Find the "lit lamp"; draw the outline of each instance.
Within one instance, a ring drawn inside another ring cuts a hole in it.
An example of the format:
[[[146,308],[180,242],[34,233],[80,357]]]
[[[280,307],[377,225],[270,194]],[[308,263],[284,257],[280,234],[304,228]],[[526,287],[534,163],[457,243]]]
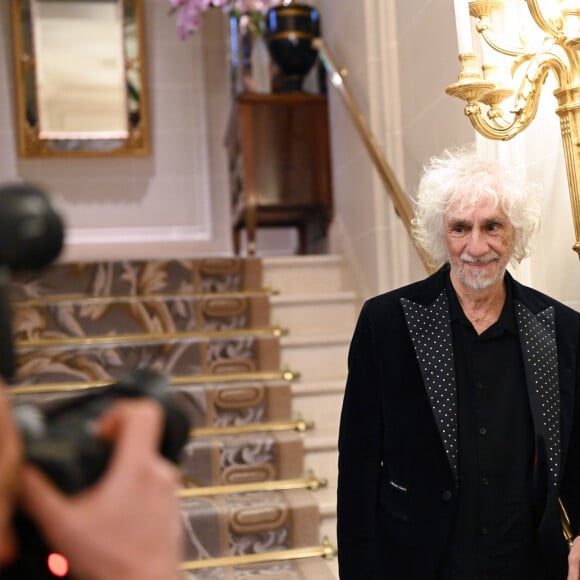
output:
[[[460,69],[458,80],[446,89],[447,94],[466,100],[465,113],[476,130],[485,137],[497,140],[509,140],[526,128],[536,116],[543,82],[551,71],[554,75],[558,85],[554,93],[558,102],[556,112],[559,116],[576,239],[573,249],[580,255],[580,189],[578,181],[580,173],[580,135],[579,130],[580,96],[580,3],[576,0],[559,0],[543,1],[541,10],[539,0],[527,0],[527,8],[543,39],[534,46],[528,45],[521,37],[517,45],[511,46],[495,36],[492,26],[492,16],[503,9],[503,2],[499,0],[454,0],[458,37]],[[511,79],[498,79],[496,65],[488,62],[479,67],[471,44],[472,40],[470,15],[476,19],[476,29],[481,39],[483,55],[500,54],[513,59]],[[550,5],[551,11],[548,15],[544,7]],[[513,96],[508,107],[504,102]]]

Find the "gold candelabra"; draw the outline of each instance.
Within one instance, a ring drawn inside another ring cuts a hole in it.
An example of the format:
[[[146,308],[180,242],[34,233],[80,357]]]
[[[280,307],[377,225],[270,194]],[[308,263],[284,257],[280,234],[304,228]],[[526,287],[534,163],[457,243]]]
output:
[[[554,92],[558,105],[555,112],[559,115],[576,241],[572,248],[580,255],[580,137],[579,131],[580,95],[580,0],[552,0],[552,13],[548,15],[545,10],[546,2],[542,2],[544,10],[540,8],[540,0],[527,0],[527,7],[541,37],[538,42],[530,46],[521,37],[516,46],[506,46],[495,36],[492,17],[503,9],[503,1],[497,0],[454,0],[458,32],[460,71],[457,82],[447,87],[446,93],[467,101],[464,111],[475,129],[485,137],[496,140],[509,140],[525,129],[535,118],[544,81],[551,71],[555,77],[558,86]],[[477,57],[470,45],[471,29],[470,16],[476,19],[476,29],[481,39],[483,56],[491,51],[512,58],[511,79],[502,82],[497,75],[497,65],[488,63],[477,66]],[[511,107],[505,102],[512,96]]]

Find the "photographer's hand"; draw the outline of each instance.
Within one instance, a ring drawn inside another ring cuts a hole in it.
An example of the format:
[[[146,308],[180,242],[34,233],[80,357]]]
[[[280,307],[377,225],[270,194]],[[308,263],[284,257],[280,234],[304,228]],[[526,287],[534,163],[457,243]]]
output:
[[[15,502],[17,485],[19,481],[22,456],[22,448],[19,434],[13,419],[9,403],[3,386],[0,382],[0,566],[8,562],[15,556],[15,540],[12,529],[12,515]]]
[[[75,577],[89,580],[168,580],[180,578],[177,571],[182,549],[179,510],[177,469],[157,453],[162,429],[162,411],[153,401],[127,401],[117,402],[98,422],[98,430],[101,437],[113,443],[114,449],[110,464],[102,478],[91,488],[73,496],[65,496],[58,490],[34,467],[25,465],[22,475],[22,504],[25,511],[36,523],[51,546],[67,557]]]

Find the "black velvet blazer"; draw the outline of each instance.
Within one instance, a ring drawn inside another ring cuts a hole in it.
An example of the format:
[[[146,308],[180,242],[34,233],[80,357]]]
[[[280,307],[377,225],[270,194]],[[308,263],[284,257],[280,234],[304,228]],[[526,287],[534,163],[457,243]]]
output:
[[[338,514],[338,541],[340,580],[432,580],[445,552],[454,514],[457,485],[457,441],[456,398],[452,340],[446,286],[449,271],[446,267],[425,280],[368,300],[361,312],[350,347],[348,377],[341,417],[339,443]],[[539,292],[518,283],[507,274],[507,283],[513,284],[514,310],[519,334],[534,425],[537,458],[534,481],[538,511],[538,547],[549,580],[566,579],[567,550],[561,530],[557,497],[563,497],[576,534],[580,533],[580,313]]]

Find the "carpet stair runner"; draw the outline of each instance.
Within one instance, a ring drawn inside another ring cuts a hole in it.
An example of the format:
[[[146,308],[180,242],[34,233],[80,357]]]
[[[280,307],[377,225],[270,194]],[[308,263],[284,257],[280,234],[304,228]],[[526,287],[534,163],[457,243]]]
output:
[[[40,274],[18,274],[12,284],[17,373],[10,390],[14,399],[52,406],[67,398],[79,396],[89,389],[102,389],[134,368],[145,366],[166,373],[170,382],[170,393],[189,417],[193,429],[182,455],[181,517],[185,539],[184,577],[188,579],[335,580],[321,556],[332,557],[335,551],[320,538],[320,512],[313,492],[326,483],[304,469],[304,444],[302,432],[311,426],[304,419],[292,417],[291,370],[280,368],[280,337],[284,331],[270,325],[269,292],[263,288],[261,260],[254,258],[216,259],[137,261],[54,265]]]

